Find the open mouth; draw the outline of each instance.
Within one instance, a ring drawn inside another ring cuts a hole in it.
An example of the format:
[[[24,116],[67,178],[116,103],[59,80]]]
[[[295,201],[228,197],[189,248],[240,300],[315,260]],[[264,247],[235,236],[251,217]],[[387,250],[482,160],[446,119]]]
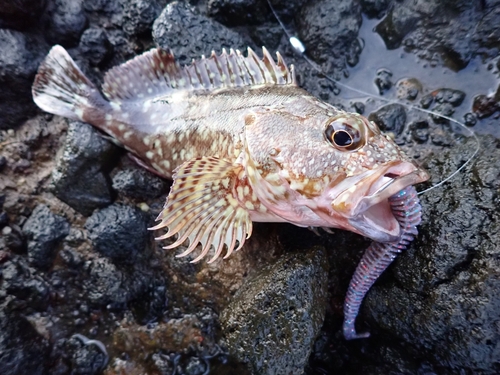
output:
[[[342,208],[340,211],[347,217],[350,224],[360,233],[379,242],[390,242],[399,240],[400,231],[400,227],[392,212],[388,198],[408,186],[423,182],[429,178],[428,173],[424,170],[417,167],[413,164],[408,162],[399,162],[399,163],[391,165],[378,173],[371,174],[360,180],[352,187],[339,195],[332,203],[332,207],[337,211]],[[344,204],[349,200],[349,205]],[[344,207],[348,207],[347,211]]]

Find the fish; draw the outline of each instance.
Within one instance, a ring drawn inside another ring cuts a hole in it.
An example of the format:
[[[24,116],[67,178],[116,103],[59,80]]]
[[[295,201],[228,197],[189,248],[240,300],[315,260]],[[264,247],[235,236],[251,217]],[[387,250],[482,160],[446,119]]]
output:
[[[360,114],[347,112],[317,98],[298,86],[293,65],[288,66],[278,51],[276,61],[264,46],[261,59],[250,47],[246,56],[236,49],[204,56],[188,65],[180,67],[170,49],[154,48],[107,72],[100,91],[81,71],[64,48],[55,45],[41,64],[32,87],[33,100],[44,111],[93,125],[131,153],[139,164],[162,177],[173,180],[166,202],[152,230],[164,230],[157,240],[174,239],[164,249],[173,249],[186,245],[179,258],[198,251],[191,261],[196,263],[210,254],[209,263],[240,250],[251,234],[253,222],[286,222],[302,227],[337,228],[353,232],[372,239],[375,245],[365,255],[394,253],[412,240],[420,219],[420,208],[413,185],[426,181],[430,175],[406,155],[390,136],[381,132],[377,125]],[[343,327],[346,338],[365,337],[355,333],[353,321],[367,287],[357,280],[364,270],[357,270],[350,287],[351,295],[346,301],[348,320]],[[372,280],[383,271],[379,266],[371,264]],[[402,219],[409,209],[414,213],[412,220]],[[394,207],[404,206],[403,214]]]

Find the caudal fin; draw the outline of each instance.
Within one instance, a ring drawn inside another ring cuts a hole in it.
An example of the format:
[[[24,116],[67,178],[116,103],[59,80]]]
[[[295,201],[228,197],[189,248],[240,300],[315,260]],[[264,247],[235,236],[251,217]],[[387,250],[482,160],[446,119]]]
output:
[[[48,55],[40,66],[32,88],[33,101],[42,109],[47,112],[66,117],[73,120],[84,120],[85,110],[98,108],[100,103],[104,102],[104,100],[94,84],[85,76],[72,59],[68,53],[63,47],[56,45],[50,51]]]

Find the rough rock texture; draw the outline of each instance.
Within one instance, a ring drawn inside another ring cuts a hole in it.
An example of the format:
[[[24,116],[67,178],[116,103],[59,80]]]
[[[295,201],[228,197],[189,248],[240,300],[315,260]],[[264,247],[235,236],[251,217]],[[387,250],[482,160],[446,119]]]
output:
[[[47,0],[19,0],[15,1],[7,0],[2,0],[0,3],[0,28],[9,28],[17,30],[21,30],[28,29],[40,16],[46,4]]]
[[[404,106],[399,104],[389,104],[370,114],[368,118],[370,121],[374,121],[379,127],[382,131],[391,132],[397,137],[401,135],[405,127],[406,121],[406,111]]]
[[[101,210],[97,210],[88,219],[85,224],[89,238],[92,242],[95,250],[105,256],[116,260],[120,260],[130,262],[134,262],[143,251],[149,238],[147,230],[147,223],[144,214],[140,209],[128,206],[114,204]]]
[[[82,54],[87,57],[91,65],[98,66],[108,61],[112,54],[113,50],[113,46],[110,42],[104,30],[95,28],[88,28],[81,36],[79,44],[79,48]]]
[[[87,25],[87,18],[83,11],[82,1],[64,0],[51,0],[48,4],[44,16],[44,22],[46,26],[46,37],[51,44],[60,44],[66,47],[71,47],[76,45],[80,37]]]
[[[474,163],[467,171],[443,188],[434,190],[422,196],[423,216],[421,235],[406,256],[399,259],[398,266],[394,271],[395,282],[374,289],[368,300],[368,308],[373,318],[381,328],[404,342],[412,341],[412,351],[424,353],[436,364],[445,363],[452,368],[475,373],[495,373],[500,371],[499,343],[500,299],[497,292],[500,287],[498,249],[500,241],[500,214],[496,206],[500,184],[500,141],[489,137],[481,137],[481,152]],[[466,151],[475,145],[472,140],[461,147],[435,156],[429,163],[431,171],[452,171],[466,160]]]
[[[248,364],[254,374],[302,374],[314,341],[323,322],[327,294],[327,285],[328,263],[325,252],[320,248],[314,248],[301,253],[290,253],[265,268],[250,280],[238,291],[233,300],[221,314],[221,320],[223,331],[228,343],[229,352],[239,360]]]
[[[226,28],[219,23],[199,14],[187,3],[174,1],[166,6],[154,23],[153,28],[153,39],[158,46],[165,48],[171,48],[179,62],[183,64],[190,63],[193,58],[198,58],[202,55],[208,55],[211,50],[221,51],[223,47],[244,50],[248,45],[248,41],[239,34]]]
[[[46,359],[49,354],[49,346],[46,340],[42,338],[25,318],[15,314],[7,314],[3,311],[0,311],[0,329],[2,333],[0,336],[0,366],[3,375],[16,375],[20,374],[41,375],[46,374]]]
[[[139,166],[134,166],[120,171],[115,175],[113,176],[112,183],[113,189],[117,190],[119,193],[131,198],[139,199],[156,198],[169,190],[167,182],[159,177],[144,169]]]
[[[36,113],[36,107],[32,101],[30,96],[32,83],[39,64],[48,50],[48,46],[38,37],[7,29],[0,29],[0,49],[2,52],[0,55],[0,85],[2,89],[0,93],[0,129],[5,129],[12,128]]]
[[[43,311],[49,306],[50,292],[50,285],[40,274],[36,269],[29,266],[25,260],[19,257],[12,257],[8,261],[3,260],[0,267],[2,280],[1,291],[3,307],[6,307],[11,310],[22,309],[39,311]],[[9,295],[11,298],[4,298]]]
[[[79,122],[72,122],[69,127],[63,152],[58,159],[56,168],[52,175],[54,194],[60,199],[76,210],[87,216],[91,214],[94,209],[107,206],[112,202],[112,192],[106,171],[114,164],[117,153],[117,148],[102,138],[97,131],[87,124]]]
[[[156,45],[170,47],[182,63],[225,47],[279,49],[287,62],[295,64],[299,84],[314,95],[343,109],[362,112],[367,116],[379,110],[379,102],[341,90],[292,52],[286,37],[263,0],[219,0],[180,2],[133,0],[88,0],[0,1],[0,174],[0,373],[58,374],[99,373],[105,362],[97,344],[105,345],[111,358],[103,374],[248,374],[246,366],[231,356],[221,332],[218,315],[233,301],[233,296],[266,267],[273,267],[292,252],[305,252],[317,245],[327,248],[329,296],[325,322],[313,346],[308,364],[301,369],[307,374],[499,374],[497,279],[498,187],[497,140],[482,139],[484,152],[476,165],[455,178],[453,182],[423,196],[424,216],[419,238],[376,283],[361,310],[357,329],[373,334],[369,339],[346,343],[341,335],[342,307],[349,280],[369,241],[344,231],[320,235],[289,225],[257,223],[244,248],[223,262],[191,264],[192,257],[175,258],[183,250],[164,250],[167,240],[153,245],[152,237],[163,234],[147,232],[132,250],[121,251],[141,237],[132,223],[151,227],[168,194],[157,178],[132,166],[123,153],[107,152],[115,148],[82,125],[68,125],[65,119],[36,111],[29,91],[37,66],[53,42],[64,43],[83,71],[97,84],[106,70]],[[337,1],[271,0],[289,31],[303,39],[310,57],[336,78],[364,73],[366,78],[356,84],[359,89],[376,93],[377,88],[386,98],[401,98],[428,109],[465,119],[480,132],[500,137],[498,124],[500,94],[498,88],[499,2],[348,0]],[[398,141],[416,161],[426,161],[435,182],[465,161],[475,145],[454,134],[446,120],[407,109],[405,124],[397,122]],[[57,255],[40,268],[30,264],[24,227],[34,208],[42,204],[71,223],[70,233],[57,244]],[[112,222],[121,222],[118,213],[125,213],[128,243],[109,247],[120,228],[99,219],[99,231],[85,230],[86,215],[111,204]],[[378,36],[366,32],[379,23],[377,29],[390,48],[401,44],[399,51],[368,48]],[[401,78],[398,68],[416,60],[428,70]],[[266,347],[271,358],[282,358],[284,344]],[[282,278],[266,290],[271,294],[289,284]],[[64,155],[74,155],[74,164],[66,160],[67,169],[56,168],[56,160],[62,164]],[[290,346],[306,360],[310,341],[303,347]],[[241,315],[243,327],[254,323],[252,314]],[[81,334],[96,342],[88,345],[74,335]],[[473,68],[450,73],[446,65],[456,70],[469,63]],[[102,242],[96,247],[90,237],[97,233]],[[440,70],[431,84],[425,75]],[[66,154],[65,138],[75,143]],[[55,196],[53,185],[65,180]],[[135,204],[144,212],[136,216]],[[487,64],[481,68],[478,56]],[[440,81],[452,75],[456,80]],[[116,191],[111,190],[111,175]]]
[[[345,1],[333,2],[325,0],[319,0],[321,1],[311,2],[304,6],[296,18],[299,36],[313,58],[319,63],[323,63],[328,62],[334,66],[329,66],[328,71],[336,76],[343,72],[346,67],[346,63],[352,66],[357,64],[360,52],[362,48],[357,38],[357,34],[361,25],[361,8],[358,1]]]
[[[35,208],[23,227],[23,231],[27,239],[27,250],[30,263],[39,268],[46,268],[50,267],[56,254],[58,244],[65,236],[69,234],[70,226],[66,219],[58,215],[53,214],[47,206],[40,205]]]
[[[139,35],[145,33],[150,33],[151,27],[156,18],[158,17],[167,1],[165,0],[126,0],[123,4],[123,8],[121,24],[123,31],[128,35]]]
[[[452,2],[444,0],[431,2],[423,0],[407,0],[400,2],[395,2],[384,19],[377,25],[376,30],[384,40],[389,49],[396,49],[402,44],[409,50],[416,52],[420,57],[435,61],[440,60],[446,65],[453,69],[458,70],[465,68],[473,57],[478,53],[494,56],[498,52],[500,30],[497,22],[500,11],[496,2],[486,2],[479,6],[474,3],[466,1],[456,1]]]

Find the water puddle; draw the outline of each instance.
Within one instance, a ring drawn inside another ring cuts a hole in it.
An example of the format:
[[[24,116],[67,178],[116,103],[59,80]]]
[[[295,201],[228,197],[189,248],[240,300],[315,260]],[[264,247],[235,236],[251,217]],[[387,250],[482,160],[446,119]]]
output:
[[[466,93],[465,101],[456,109],[453,118],[462,121],[465,114],[471,111],[473,98],[477,95],[482,94],[490,95],[495,92],[500,82],[500,73],[494,65],[489,70],[487,64],[483,63],[479,57],[472,60],[465,69],[456,72],[444,66],[433,67],[430,62],[419,58],[413,53],[404,52],[403,47],[393,50],[387,50],[384,42],[380,36],[372,30],[381,21],[364,17],[359,36],[364,42],[364,47],[357,65],[349,69],[350,76],[341,82],[374,95],[379,95],[378,89],[374,82],[378,70],[384,68],[392,73],[393,88],[383,94],[386,99],[396,99],[396,91],[395,84],[402,79],[415,78],[421,83],[424,95],[440,88],[449,88],[462,91]],[[497,114],[485,119],[480,120],[473,128],[477,133],[490,134],[500,138],[500,126],[498,126],[498,111]],[[349,99],[367,99],[356,93],[343,87],[341,97]],[[418,106],[422,93],[411,103]],[[385,103],[381,102],[376,105],[380,106]]]

